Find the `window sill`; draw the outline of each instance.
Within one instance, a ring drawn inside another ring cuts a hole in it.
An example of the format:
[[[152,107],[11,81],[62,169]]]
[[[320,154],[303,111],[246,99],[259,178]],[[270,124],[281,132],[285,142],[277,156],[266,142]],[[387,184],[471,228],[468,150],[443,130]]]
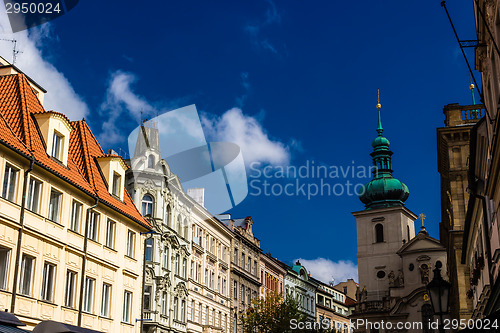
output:
[[[60,307],[63,309],[75,311],[79,311],[74,307],[71,307],[63,305]]]
[[[135,262],[136,262],[138,261],[134,258],[130,256],[126,255],[124,257],[131,260]]]
[[[121,324],[132,327],[133,327],[135,326],[131,323],[123,322],[122,320]]]
[[[109,317],[102,316],[98,316],[99,319],[108,320],[109,321],[113,321],[113,319]]]
[[[105,245],[104,244],[104,248],[111,251],[115,253],[119,252],[118,251],[112,248]]]
[[[69,228],[66,230],[76,235],[83,237],[83,235],[78,231],[73,230]]]
[[[84,310],[82,310],[82,313],[88,315],[95,317],[99,317],[95,314],[91,313]]]
[[[91,238],[87,237],[88,240],[94,243],[95,243],[95,244],[100,246],[101,245],[98,241]]]

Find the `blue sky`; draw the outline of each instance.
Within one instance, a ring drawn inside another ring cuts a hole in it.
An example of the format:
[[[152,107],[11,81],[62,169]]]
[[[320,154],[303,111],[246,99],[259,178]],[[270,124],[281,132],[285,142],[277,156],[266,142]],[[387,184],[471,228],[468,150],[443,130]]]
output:
[[[270,166],[286,165],[299,167],[308,161],[327,166],[370,166],[371,140],[376,136],[376,96],[380,87],[384,133],[392,143],[394,175],[411,189],[407,207],[417,214],[427,214],[426,226],[432,236],[437,237],[440,218],[439,178],[436,151],[436,128],[444,124],[443,106],[449,103],[470,104],[469,74],[440,1],[407,2],[395,1],[254,1],[150,1],[143,3],[128,1],[82,1],[69,13],[39,28],[12,35],[2,16],[0,38],[17,38],[20,52],[16,64],[48,90],[45,107],[66,113],[74,120],[85,117],[105,148],[127,149],[126,136],[138,125],[141,109],[147,116],[195,103],[209,140],[234,141],[240,145],[247,167],[254,160]],[[323,280],[333,275],[337,280],[356,274],[356,228],[351,212],[364,209],[356,195],[317,196],[308,200],[302,196],[250,196],[229,212],[235,217],[253,216],[254,230],[264,250],[286,262],[299,258],[310,260],[324,258],[329,261],[308,262]],[[461,39],[475,39],[472,1],[447,1]],[[3,41],[0,45],[0,55],[11,61],[11,43]],[[330,270],[318,272],[317,267],[327,265]],[[284,184],[286,180],[272,180]]]

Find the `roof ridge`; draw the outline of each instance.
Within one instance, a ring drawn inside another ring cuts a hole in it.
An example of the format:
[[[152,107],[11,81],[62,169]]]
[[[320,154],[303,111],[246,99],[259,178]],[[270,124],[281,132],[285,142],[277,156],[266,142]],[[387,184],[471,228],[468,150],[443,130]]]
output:
[[[27,107],[25,90],[22,79],[23,74],[17,74],[16,77],[17,79],[18,89],[20,100],[21,115],[22,119],[23,129],[23,133],[24,139],[30,150],[33,150],[33,145],[32,143],[28,116],[29,112]]]
[[[82,145],[81,150],[82,148],[84,159],[83,159],[89,183],[93,186],[92,187],[96,193],[97,195],[97,189],[91,165],[91,160],[89,151],[88,146],[87,138],[84,132],[85,131],[84,122],[85,121],[75,121],[76,124],[77,122],[78,128],[78,133],[80,137]]]

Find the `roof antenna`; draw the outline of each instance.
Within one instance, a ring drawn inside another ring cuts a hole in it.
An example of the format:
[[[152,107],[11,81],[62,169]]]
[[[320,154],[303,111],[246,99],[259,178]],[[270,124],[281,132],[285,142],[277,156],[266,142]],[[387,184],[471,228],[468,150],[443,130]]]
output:
[[[13,39],[0,39],[0,40],[12,42],[13,44],[13,57],[12,64],[14,65],[16,61],[17,55],[24,52],[17,50],[17,40]]]

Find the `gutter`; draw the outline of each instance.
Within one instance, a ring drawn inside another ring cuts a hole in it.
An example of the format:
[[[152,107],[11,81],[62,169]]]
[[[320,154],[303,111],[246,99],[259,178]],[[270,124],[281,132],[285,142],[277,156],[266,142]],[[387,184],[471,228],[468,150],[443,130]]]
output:
[[[17,292],[17,284],[19,272],[20,260],[21,245],[24,228],[24,219],[25,213],[26,195],[29,175],[33,169],[35,160],[33,155],[31,155],[30,160],[30,164],[29,169],[25,171],[24,178],[23,190],[22,199],[19,222],[20,226],[18,230],[18,237],[16,251],[16,259],[14,271],[13,285],[11,303],[11,307],[10,312],[13,313],[15,312],[15,307]]]
[[[88,228],[91,210],[97,207],[99,202],[99,198],[96,198],[95,204],[87,209],[86,218],[85,230],[84,237],[83,259],[82,266],[82,270],[80,288],[80,292],[78,312],[78,322],[77,326],[81,327],[82,317],[83,296],[84,290],[85,275],[87,256],[88,234]]]

